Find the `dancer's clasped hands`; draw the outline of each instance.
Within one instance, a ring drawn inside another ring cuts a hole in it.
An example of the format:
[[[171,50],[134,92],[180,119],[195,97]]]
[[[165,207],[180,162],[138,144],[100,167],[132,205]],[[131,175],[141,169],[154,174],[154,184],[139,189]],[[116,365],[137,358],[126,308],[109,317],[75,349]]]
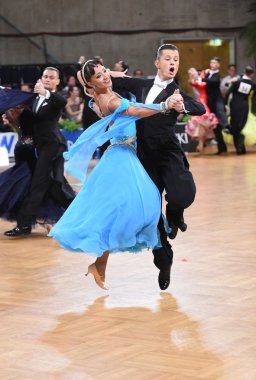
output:
[[[177,111],[177,112],[181,112],[184,108],[184,101],[182,96],[180,93],[179,89],[176,89],[173,94],[169,97],[167,98],[166,102],[168,110],[173,109]]]

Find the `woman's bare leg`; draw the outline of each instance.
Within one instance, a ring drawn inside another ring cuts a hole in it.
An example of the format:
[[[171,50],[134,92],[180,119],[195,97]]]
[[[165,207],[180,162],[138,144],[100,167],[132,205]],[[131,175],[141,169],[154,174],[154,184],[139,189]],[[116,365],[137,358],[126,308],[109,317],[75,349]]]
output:
[[[95,267],[96,265],[97,270],[102,278],[103,282],[105,282],[105,273],[108,259],[110,251],[105,251],[102,256],[97,258],[95,262]]]
[[[95,262],[90,265],[89,264],[88,270],[86,276],[90,273],[94,276],[95,281],[99,287],[100,287],[105,290],[108,290],[108,288],[105,283],[105,275],[106,267],[109,255],[109,251],[105,251],[102,256],[97,258]]]

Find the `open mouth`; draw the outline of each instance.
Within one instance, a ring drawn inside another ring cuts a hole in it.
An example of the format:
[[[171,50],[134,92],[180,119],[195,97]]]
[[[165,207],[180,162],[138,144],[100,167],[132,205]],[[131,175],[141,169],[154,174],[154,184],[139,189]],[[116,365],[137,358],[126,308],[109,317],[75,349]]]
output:
[[[169,70],[171,74],[173,74],[175,70],[174,67],[171,67]]]

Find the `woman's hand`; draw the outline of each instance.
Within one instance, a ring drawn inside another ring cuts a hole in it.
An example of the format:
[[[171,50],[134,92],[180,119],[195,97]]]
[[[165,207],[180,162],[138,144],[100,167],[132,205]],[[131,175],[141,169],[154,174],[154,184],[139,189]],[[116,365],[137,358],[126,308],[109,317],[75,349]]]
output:
[[[7,114],[3,114],[2,116],[3,124],[5,125],[9,125],[10,127],[11,124],[9,120],[6,115]]]
[[[127,68],[126,70],[122,72],[118,71],[113,71],[109,70],[110,77],[111,75],[114,78],[123,78],[127,77],[131,78],[131,76],[126,75],[126,73],[128,70]]]

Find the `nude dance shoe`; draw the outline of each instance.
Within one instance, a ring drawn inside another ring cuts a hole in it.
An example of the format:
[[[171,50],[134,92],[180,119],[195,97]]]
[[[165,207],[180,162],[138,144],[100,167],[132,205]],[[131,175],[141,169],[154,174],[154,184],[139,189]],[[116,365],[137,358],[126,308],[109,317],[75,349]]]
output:
[[[88,272],[84,275],[87,276],[91,273],[94,277],[95,281],[99,287],[105,290],[109,290],[109,289],[106,285],[102,280],[102,275],[101,277],[96,267],[95,262],[88,267]]]

